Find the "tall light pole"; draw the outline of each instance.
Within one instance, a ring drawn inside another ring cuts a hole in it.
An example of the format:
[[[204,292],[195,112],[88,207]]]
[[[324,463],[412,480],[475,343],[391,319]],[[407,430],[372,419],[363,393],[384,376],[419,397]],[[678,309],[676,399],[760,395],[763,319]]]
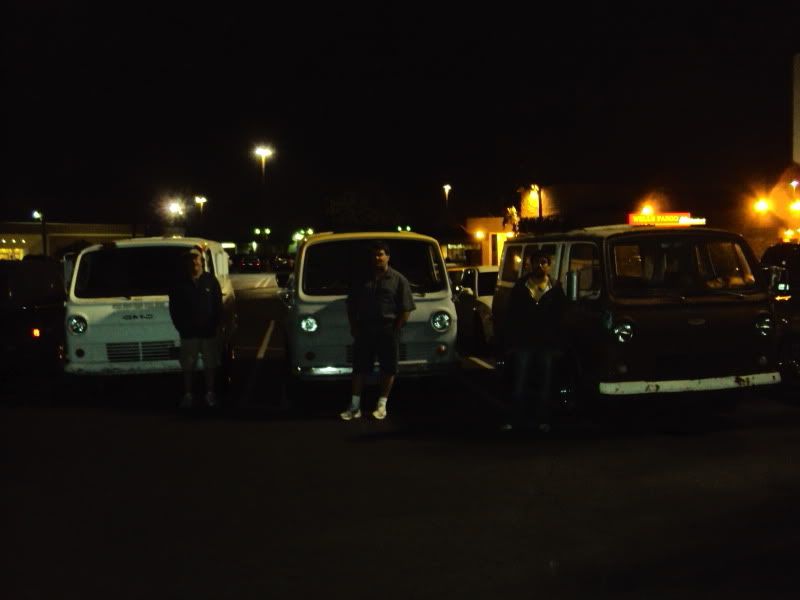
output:
[[[202,196],[195,196],[194,199],[195,204],[199,207],[201,215],[203,214],[204,206],[205,205],[207,201],[206,197]]]
[[[33,210],[32,215],[33,219],[39,220],[41,224],[42,249],[42,253],[45,257],[48,255],[47,240],[47,236],[46,223],[45,218],[43,213],[37,210]]]
[[[271,147],[267,146],[257,146],[254,151],[255,155],[260,158],[261,164],[262,184],[266,183],[265,182],[265,168],[266,160],[270,158],[274,155],[274,151]]]
[[[444,193],[445,203],[445,207],[447,210],[448,206],[448,201],[449,193],[452,188],[452,186],[446,183],[443,187]]]

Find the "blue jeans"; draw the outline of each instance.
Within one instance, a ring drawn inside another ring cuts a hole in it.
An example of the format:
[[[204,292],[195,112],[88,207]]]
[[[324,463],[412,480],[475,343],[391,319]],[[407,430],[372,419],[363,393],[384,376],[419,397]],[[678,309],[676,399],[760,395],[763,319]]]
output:
[[[554,367],[556,360],[561,354],[559,350],[543,348],[521,348],[512,352],[510,358],[513,380],[511,399],[511,419],[514,424],[524,426],[550,422],[550,406]]]

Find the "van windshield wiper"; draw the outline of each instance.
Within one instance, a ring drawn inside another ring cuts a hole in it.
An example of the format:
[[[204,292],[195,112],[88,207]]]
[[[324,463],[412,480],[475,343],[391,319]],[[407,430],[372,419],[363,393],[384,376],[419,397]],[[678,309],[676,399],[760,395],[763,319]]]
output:
[[[422,285],[413,283],[410,282],[410,285],[412,293],[418,295],[422,297],[425,297],[426,293],[424,290]]]

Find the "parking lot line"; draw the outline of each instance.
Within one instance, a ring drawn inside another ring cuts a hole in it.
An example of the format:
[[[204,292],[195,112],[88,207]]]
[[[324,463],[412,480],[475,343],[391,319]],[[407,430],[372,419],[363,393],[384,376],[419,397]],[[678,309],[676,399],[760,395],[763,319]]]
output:
[[[495,368],[494,366],[486,362],[481,359],[474,356],[469,356],[468,359],[469,360],[473,362],[486,369],[494,370]]]
[[[263,359],[270,341],[275,326],[275,322],[274,320],[270,322],[257,354],[257,359],[259,360]]]

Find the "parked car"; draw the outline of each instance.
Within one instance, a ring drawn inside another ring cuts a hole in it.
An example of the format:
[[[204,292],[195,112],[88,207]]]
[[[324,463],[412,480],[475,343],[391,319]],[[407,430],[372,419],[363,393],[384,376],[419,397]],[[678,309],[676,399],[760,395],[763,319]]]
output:
[[[199,247],[203,250],[205,270],[216,276],[222,290],[224,315],[222,324],[223,366],[231,358],[232,338],[236,323],[234,291],[228,274],[228,256],[219,242],[196,238],[155,237],[129,239],[87,248],[78,255],[69,289],[66,307],[66,343],[65,372],[79,376],[179,372],[178,356],[180,339],[169,315],[169,290],[184,267],[182,258],[190,248]],[[202,367],[202,361],[198,361],[198,369]]]
[[[52,259],[14,261],[0,260],[0,329],[4,333],[0,337],[0,369],[7,375],[18,373],[28,374],[35,372],[37,376],[49,375],[59,371],[63,354],[64,336],[63,328],[65,292],[61,265]]]
[[[498,268],[495,264],[465,267],[448,267],[448,272],[454,292],[454,299],[458,320],[458,337],[459,345],[466,349],[479,350],[485,350],[487,346],[493,343],[494,333],[492,310],[493,297],[498,275]]]
[[[762,257],[761,264],[766,267],[780,267],[783,272],[774,295],[776,312],[781,326],[780,359],[781,374],[786,383],[794,387],[800,385],[800,244],[794,243],[779,243],[766,249]]]
[[[404,275],[410,282],[416,308],[401,333],[399,369],[402,376],[425,376],[445,373],[458,365],[458,358],[455,351],[456,313],[440,247],[435,239],[414,233],[382,232],[315,234],[298,249],[296,272],[289,280],[284,298],[289,309],[285,323],[290,382],[349,378],[352,371],[352,343],[345,303],[351,282],[368,263],[370,244],[378,240],[385,240],[390,246],[390,265]]]
[[[257,273],[266,271],[268,267],[268,263],[266,259],[256,254],[236,254],[232,257],[231,264],[231,272],[236,273]]]
[[[563,380],[558,390],[579,389],[584,399],[615,396],[648,395],[735,389],[779,383],[776,322],[768,291],[768,277],[764,277],[749,245],[740,235],[717,229],[618,226],[590,227],[566,232],[521,236],[505,244],[493,306],[495,325],[500,338],[504,327],[514,325],[505,321],[510,290],[522,274],[527,257],[536,249],[543,249],[551,258],[551,276],[561,282],[571,301],[565,335],[569,350],[562,364]]]

